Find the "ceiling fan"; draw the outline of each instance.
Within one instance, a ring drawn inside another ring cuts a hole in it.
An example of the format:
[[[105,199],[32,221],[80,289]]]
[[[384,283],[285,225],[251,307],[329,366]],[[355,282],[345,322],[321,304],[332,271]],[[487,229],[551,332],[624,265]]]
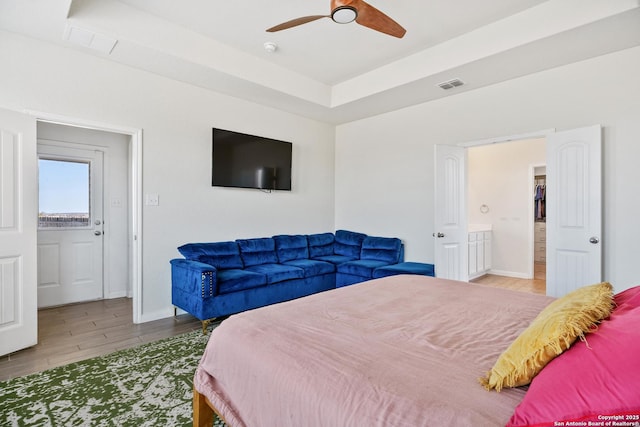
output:
[[[323,18],[331,18],[334,22],[344,24],[349,23],[354,21],[359,24],[369,28],[401,39],[407,31],[395,21],[379,10],[362,0],[331,0],[331,15],[315,15],[297,18],[272,27],[266,30],[268,32],[274,32],[283,30],[311,22]]]

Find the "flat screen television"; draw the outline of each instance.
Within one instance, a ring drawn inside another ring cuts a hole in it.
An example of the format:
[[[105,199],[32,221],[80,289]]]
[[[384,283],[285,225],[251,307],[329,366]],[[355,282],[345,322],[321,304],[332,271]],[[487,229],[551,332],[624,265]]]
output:
[[[291,190],[292,144],[288,142],[252,135],[221,129],[213,128],[212,145],[212,186],[247,188],[255,188],[265,190]]]

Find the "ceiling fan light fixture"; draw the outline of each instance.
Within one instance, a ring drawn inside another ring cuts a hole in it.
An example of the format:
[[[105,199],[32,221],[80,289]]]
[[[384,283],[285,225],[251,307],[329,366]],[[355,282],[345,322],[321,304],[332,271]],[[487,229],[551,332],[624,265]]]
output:
[[[342,24],[352,23],[357,17],[357,13],[356,9],[350,6],[341,6],[336,8],[332,12],[331,17],[334,22]]]

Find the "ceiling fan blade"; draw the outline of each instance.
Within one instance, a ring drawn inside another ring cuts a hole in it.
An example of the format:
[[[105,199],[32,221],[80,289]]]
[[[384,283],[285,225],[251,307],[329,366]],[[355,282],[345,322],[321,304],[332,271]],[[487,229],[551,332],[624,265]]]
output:
[[[265,31],[269,32],[274,32],[283,30],[311,22],[322,18],[326,18],[331,16],[323,15],[315,15],[311,16],[308,16],[294,19],[280,24],[270,28]]]
[[[363,1],[357,1],[357,15],[356,22],[359,24],[369,28],[401,39],[405,35],[406,31],[402,26],[382,12],[369,4],[362,0]]]

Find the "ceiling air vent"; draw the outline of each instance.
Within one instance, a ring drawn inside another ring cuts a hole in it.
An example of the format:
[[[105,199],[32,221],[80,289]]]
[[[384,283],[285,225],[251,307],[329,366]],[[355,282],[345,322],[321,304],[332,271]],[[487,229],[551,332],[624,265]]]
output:
[[[112,37],[96,33],[90,30],[84,29],[71,25],[67,25],[63,37],[63,39],[77,45],[94,50],[98,51],[105,54],[110,54],[115,46],[118,40]]]
[[[464,82],[457,78],[455,79],[449,80],[438,84],[439,87],[445,90],[447,90],[451,89],[455,87],[461,86],[465,83]]]

